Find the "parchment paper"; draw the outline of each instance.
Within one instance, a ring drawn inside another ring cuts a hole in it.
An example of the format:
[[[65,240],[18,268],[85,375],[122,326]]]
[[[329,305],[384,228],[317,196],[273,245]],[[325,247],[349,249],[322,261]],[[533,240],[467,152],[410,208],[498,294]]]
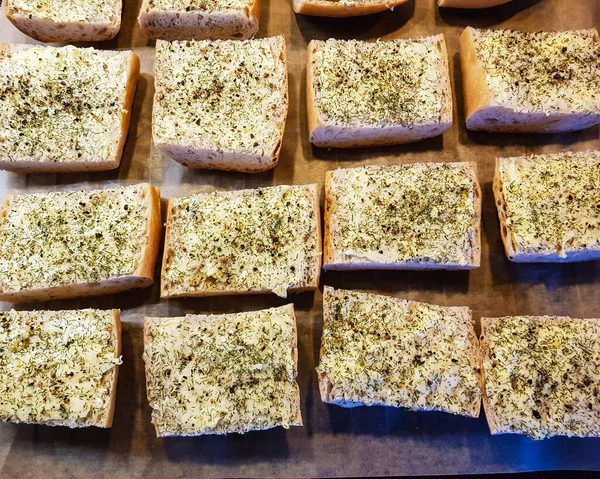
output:
[[[322,187],[326,170],[369,164],[476,160],[483,189],[483,247],[481,268],[471,272],[330,272],[322,276],[322,284],[373,291],[443,305],[469,305],[475,317],[523,314],[557,314],[584,317],[600,316],[599,274],[600,262],[568,265],[516,265],[505,260],[491,188],[495,156],[600,148],[598,127],[563,135],[492,135],[465,131],[458,63],[458,37],[464,26],[499,27],[534,30],[600,27],[599,0],[521,0],[483,12],[439,11],[433,0],[412,0],[394,11],[366,17],[340,20],[294,16],[290,0],[263,0],[259,37],[284,34],[288,49],[290,89],[290,111],[279,165],[273,171],[255,176],[190,170],[156,152],[151,143],[151,111],[153,92],[153,43],[140,33],[135,20],[142,0],[125,0],[122,30],[115,40],[95,45],[100,48],[134,49],[142,59],[142,75],[138,85],[131,127],[120,169],[104,173],[73,175],[20,175],[0,172],[0,197],[12,190],[32,192],[60,188],[85,188],[147,181],[162,188],[164,213],[165,198],[216,189],[236,189],[282,184],[317,183]],[[79,477],[108,476],[112,478],[155,477],[305,477],[473,473],[560,469],[600,469],[600,440],[559,438],[538,442],[515,436],[490,436],[484,417],[475,420],[438,413],[413,413],[390,408],[359,408],[348,410],[320,403],[315,372],[322,324],[322,293],[291,296],[297,312],[299,339],[299,378],[305,427],[220,437],[156,439],[150,420],[150,410],[146,400],[142,356],[142,322],[145,315],[175,316],[186,313],[235,312],[276,306],[288,302],[273,296],[160,301],[157,283],[153,288],[105,297],[17,306],[30,309],[62,309],[84,307],[121,308],[123,324],[123,365],[120,370],[114,428],[75,430],[37,426],[0,424],[0,477]],[[310,39],[411,37],[443,32],[447,39],[454,92],[454,127],[441,137],[407,146],[347,150],[315,149],[309,144],[305,114],[305,50]],[[0,18],[0,42],[33,42],[13,28],[2,14]]]

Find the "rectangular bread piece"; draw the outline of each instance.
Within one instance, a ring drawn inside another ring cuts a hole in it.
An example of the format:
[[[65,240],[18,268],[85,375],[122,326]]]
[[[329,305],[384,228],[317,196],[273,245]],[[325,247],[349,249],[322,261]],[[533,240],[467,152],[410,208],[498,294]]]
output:
[[[516,433],[539,439],[560,435],[584,437],[600,437],[600,380],[598,374],[600,367],[600,319],[578,319],[567,317],[541,316],[515,316],[517,317],[481,318],[481,349],[484,387],[483,402],[486,417],[492,434]]]
[[[293,6],[295,13],[309,15],[327,17],[351,17],[372,14],[388,10],[392,10],[406,2],[408,0],[293,0]]]
[[[317,368],[321,397],[324,402],[346,407],[381,405],[428,411],[441,411],[473,417],[479,417],[481,398],[479,368],[479,351],[470,310],[466,307],[444,307],[379,295],[346,290],[338,290],[325,286],[323,299],[324,323],[319,366]]]
[[[0,44],[0,169],[25,173],[45,173],[103,171],[117,168],[120,163],[128,131],[140,67],[139,58],[132,51],[109,51],[69,46],[60,48],[29,45],[16,45]]]
[[[259,29],[260,5],[260,0],[215,0],[207,2],[201,2],[190,0],[143,0],[138,19],[139,25],[143,33],[153,38],[168,40],[235,39],[247,39],[253,37]]]
[[[17,423],[40,424],[75,428],[93,426],[108,428],[112,426],[117,385],[118,367],[121,363],[121,327],[119,310],[84,309],[57,311],[8,311],[0,313],[0,413],[0,420]]]
[[[319,147],[334,147],[345,148],[408,143],[437,136],[449,129],[452,123],[452,97],[445,40],[442,35],[413,39],[370,42],[354,40],[343,40],[311,41],[308,47],[307,82],[307,108],[310,142]]]
[[[25,34],[37,40],[50,43],[91,42],[109,40],[115,37],[119,31],[121,26],[122,0],[4,0],[6,16],[12,22],[15,27]]]
[[[324,269],[474,269],[480,266],[481,244],[480,236],[481,194],[474,163],[418,163],[402,165],[381,165],[331,171],[327,173],[325,184],[325,212]]]
[[[528,32],[504,30],[479,30],[467,27],[460,37],[461,62],[466,122],[467,129],[495,132],[547,133],[580,130],[600,123],[600,39],[596,29],[559,32]]]
[[[0,301],[21,302],[80,297],[116,293],[135,288],[146,287],[152,285],[161,229],[159,189],[147,184],[140,184],[112,189],[87,191],[63,191],[19,196],[11,195],[7,197],[0,213]]]
[[[321,265],[321,242],[319,198],[316,185],[295,185],[226,192],[222,191],[169,200],[163,263],[161,277],[161,297],[202,296],[241,294],[274,293],[285,298],[287,293],[314,290],[318,287]]]
[[[441,7],[453,8],[472,9],[476,9],[487,8],[504,4],[509,2],[513,0],[437,0],[438,6]]]
[[[152,420],[158,437],[238,433],[268,429],[279,426],[286,428],[302,425],[299,388],[297,382],[297,331],[293,305],[289,304],[281,307],[252,312],[218,315],[189,315],[177,318],[146,318],[144,325],[144,355],[148,400],[152,409]]]
[[[496,171],[493,186],[506,254],[511,261],[520,262],[574,262],[600,259],[600,151],[590,151],[578,153],[565,153],[503,158],[496,159]]]
[[[284,36],[237,41],[229,40],[175,42],[157,41],[155,67],[155,91],[153,113],[153,136],[156,149],[186,166],[197,168],[241,171],[251,173],[263,172],[274,167],[279,159],[288,108],[287,62]]]

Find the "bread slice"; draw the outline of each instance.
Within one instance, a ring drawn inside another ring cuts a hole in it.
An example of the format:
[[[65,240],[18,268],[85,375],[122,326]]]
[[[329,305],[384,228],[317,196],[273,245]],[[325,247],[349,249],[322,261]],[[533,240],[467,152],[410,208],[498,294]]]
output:
[[[121,24],[122,0],[45,0],[41,2],[37,0],[4,0],[6,16],[16,28],[25,34],[39,41],[55,43],[104,41],[114,38],[120,30]]]
[[[319,147],[337,147],[344,148],[407,143],[437,136],[449,129],[452,123],[452,102],[446,46],[443,34],[419,39],[368,42],[353,40],[347,41],[341,40],[311,41],[308,47],[307,86],[307,107],[310,142]]]
[[[408,0],[293,0],[293,7],[295,12],[299,14],[328,17],[351,17],[372,14],[388,10],[392,10],[406,2]]]
[[[144,355],[148,401],[152,409],[152,420],[158,437],[239,433],[278,427],[302,426],[299,389],[297,382],[297,331],[293,305],[289,304],[281,307],[252,312],[218,315],[189,315],[177,318],[146,318],[144,325]]]
[[[493,132],[547,133],[580,130],[600,123],[600,97],[597,93],[600,89],[600,39],[595,29],[563,32],[539,32],[533,33],[504,30],[479,30],[467,27],[461,36],[460,42],[466,125],[469,130],[482,130]]]
[[[118,377],[118,367],[121,363],[121,327],[119,310],[84,309],[60,311],[6,311],[0,313],[0,377],[0,420],[18,423],[40,424],[75,428],[93,426],[108,428],[112,426]]]
[[[537,155],[526,157],[498,158],[493,186],[506,254],[512,262],[570,262],[600,259],[600,151],[589,151],[580,153],[568,153]]]
[[[9,195],[0,210],[0,301],[22,302],[81,297],[121,292],[129,289],[146,287],[152,284],[161,228],[159,189],[147,184],[141,184],[113,189],[88,191],[65,191],[19,196]]]
[[[236,41],[227,40],[176,42],[157,41],[155,75],[156,92],[154,97],[153,120],[154,144],[160,151],[186,166],[197,168],[228,170],[256,173],[272,169],[278,163],[288,109],[288,92],[285,41],[283,35],[264,39]]]
[[[142,32],[151,37],[168,40],[235,39],[247,39],[253,37],[257,32],[259,27],[260,7],[260,0],[219,0],[208,2],[200,2],[189,0],[143,0],[138,20]]]
[[[402,165],[381,165],[331,171],[327,173],[325,185],[326,200],[325,209],[324,270],[356,269],[473,269],[479,267],[481,251],[480,229],[481,207],[481,191],[477,179],[475,163],[418,163]]]
[[[169,200],[164,253],[161,277],[161,297],[202,296],[273,293],[286,298],[288,292],[312,291],[318,287],[321,265],[321,243],[319,197],[316,185],[295,185],[226,192],[222,191]]]
[[[439,7],[455,8],[472,9],[476,9],[487,8],[504,4],[508,3],[513,0],[437,0]]]
[[[379,405],[400,407],[424,411],[441,411],[473,417],[479,417],[481,401],[479,370],[480,362],[478,343],[470,310],[466,307],[444,307],[379,295],[346,290],[339,290],[326,286],[323,300],[324,322],[319,365],[317,369],[321,397],[324,402],[346,407]]]
[[[491,434],[517,433],[538,439],[559,435],[586,437],[600,436],[600,382],[598,378],[600,367],[600,319],[578,319],[567,317],[543,316],[518,316],[497,318],[481,318],[481,345],[484,386],[483,403]]]
[[[114,169],[119,166],[128,130],[140,67],[139,58],[132,51],[108,51],[69,46],[60,48],[29,45],[16,45],[0,44],[0,169],[25,173],[46,173],[101,171]]]

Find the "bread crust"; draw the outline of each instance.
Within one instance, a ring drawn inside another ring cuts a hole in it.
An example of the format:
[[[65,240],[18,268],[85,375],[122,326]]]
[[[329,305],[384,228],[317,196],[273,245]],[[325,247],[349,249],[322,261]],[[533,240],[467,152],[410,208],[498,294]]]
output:
[[[485,355],[485,351],[488,351],[490,346],[487,332],[488,322],[488,318],[483,317],[480,319],[481,331],[479,342],[480,346],[480,372],[481,383],[480,387],[482,392],[482,400],[483,408],[490,432],[493,435],[502,433],[502,429],[500,426],[500,422],[495,410],[491,405],[487,395],[485,386],[486,382],[486,372],[483,366]]]
[[[328,17],[349,17],[360,16],[378,13],[387,10],[392,10],[396,7],[403,4],[408,0],[381,0],[378,2],[365,3],[364,0],[356,0],[354,5],[344,5],[334,2],[319,0],[293,0],[294,13],[306,15]]]
[[[78,298],[119,293],[131,289],[145,288],[153,284],[155,263],[157,259],[161,228],[160,217],[160,190],[154,186],[147,184],[145,195],[149,203],[148,213],[149,217],[147,233],[148,241],[142,253],[142,259],[138,268],[133,274],[105,280],[95,283],[80,283],[17,291],[10,291],[0,292],[0,301],[19,303],[60,299]],[[7,197],[0,211],[0,229],[3,228],[6,216],[10,208],[12,201],[11,197]]]
[[[444,36],[441,34],[426,38],[432,43],[435,43],[440,52],[442,63],[444,82],[442,89],[442,102],[439,123],[426,125],[397,125],[351,127],[328,124],[325,118],[321,116],[315,101],[313,60],[318,41],[313,40],[309,43],[307,51],[307,80],[306,84],[307,106],[307,116],[310,142],[316,146],[321,147],[350,148],[394,145],[410,143],[441,135],[451,127],[453,118],[452,88],[450,80],[447,50]]]
[[[107,428],[112,427],[116,402],[116,398],[118,379],[119,365],[115,365],[112,374],[113,374],[109,404],[104,419],[102,427]],[[120,317],[120,309],[112,309],[113,317],[113,323],[115,339],[116,358],[120,357],[122,349],[122,333]]]
[[[230,10],[208,13],[203,11],[177,12],[162,12],[152,11],[149,0],[143,0],[138,19],[138,23],[142,32],[151,38],[167,40],[237,39],[246,39],[254,37],[259,28],[260,8],[260,0],[254,0],[250,8],[241,10]]]
[[[55,22],[49,19],[35,18],[30,18],[29,15],[23,15],[18,12],[11,3],[14,0],[5,0],[5,13],[7,18],[18,30],[36,40],[47,43],[89,42],[104,41],[111,40],[119,33],[121,25],[121,10],[113,23],[89,23],[67,22]]]
[[[467,119],[476,111],[484,107],[490,103],[491,99],[491,93],[487,85],[486,77],[487,73],[483,64],[477,57],[474,42],[472,38],[475,31],[472,27],[467,27],[462,33],[459,39],[460,49],[460,57],[464,104],[464,114]]]
[[[336,208],[337,200],[332,188],[332,181],[333,171],[326,172],[325,185],[325,190],[323,266],[323,270],[362,270],[366,269],[381,270],[416,270],[420,269],[427,270],[431,269],[456,270],[470,270],[480,267],[481,259],[481,226],[482,198],[481,187],[478,180],[477,173],[478,165],[474,162],[464,162],[470,164],[469,176],[473,182],[473,191],[475,215],[471,222],[472,237],[471,238],[470,261],[468,265],[452,264],[443,264],[414,261],[408,261],[400,263],[374,263],[338,260],[334,244],[334,235],[331,229],[332,213]]]
[[[279,129],[278,141],[271,152],[264,151],[262,155],[247,151],[235,150],[224,148],[214,149],[191,146],[180,141],[169,143],[163,142],[156,132],[155,124],[156,120],[153,114],[153,138],[155,147],[164,154],[183,165],[191,168],[204,169],[212,169],[224,171],[234,171],[257,174],[273,169],[278,163],[282,146],[289,106],[289,93],[287,59],[285,39],[282,35],[268,38],[272,50],[278,53],[283,65],[283,82],[281,111],[282,123]],[[155,108],[158,100],[155,94],[154,103]]]
[[[197,297],[226,296],[248,295],[249,294],[256,295],[273,294],[273,291],[269,289],[253,290],[236,290],[216,291],[198,290],[178,293],[169,288],[163,278],[165,278],[170,257],[174,252],[174,250],[166,246],[172,244],[171,237],[171,217],[173,210],[173,199],[168,199],[167,211],[166,227],[163,257],[161,271],[160,298]],[[296,288],[290,288],[286,291],[291,294],[314,291],[318,289],[323,256],[323,247],[320,212],[320,197],[316,184],[304,185],[308,187],[314,192],[313,208],[317,227],[317,250],[318,254],[313,258],[313,276],[314,280],[302,287]]]
[[[474,9],[478,9],[487,8],[504,4],[508,3],[513,0],[438,0],[438,6],[441,7],[451,8]]]
[[[129,129],[140,70],[140,61],[138,55],[130,51],[111,51],[104,54],[126,56],[130,57],[128,77],[122,102],[124,112],[121,116],[121,131],[115,155],[103,161],[75,162],[71,161],[56,162],[28,160],[8,161],[0,156],[0,169],[16,173],[71,173],[94,172],[111,170],[119,168]],[[11,45],[2,43],[0,47],[0,61],[3,56],[12,52],[21,51],[37,47],[37,45],[27,45],[23,44]]]
[[[475,45],[476,41],[476,36],[480,34],[478,30],[467,26],[460,37],[460,57],[466,125],[468,130],[504,133],[553,133],[573,131],[587,128],[600,123],[600,112],[556,112],[550,109],[542,112],[520,112],[508,107],[498,104],[488,86],[486,65],[478,58]],[[593,29],[595,41],[600,41],[597,30]]]

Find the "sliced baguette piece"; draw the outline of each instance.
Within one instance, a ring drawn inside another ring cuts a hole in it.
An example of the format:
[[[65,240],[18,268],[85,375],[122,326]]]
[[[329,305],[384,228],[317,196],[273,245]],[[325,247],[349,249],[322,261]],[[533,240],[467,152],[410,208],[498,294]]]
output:
[[[508,3],[513,0],[437,0],[439,7],[453,8],[472,9],[479,9],[492,7]]]
[[[112,189],[87,191],[65,191],[7,197],[0,213],[0,301],[20,302],[37,301],[118,293],[129,289],[146,287],[152,285],[161,229],[159,189],[146,183]]]
[[[600,123],[600,54],[600,39],[595,29],[577,31],[528,33],[520,31],[498,30],[478,30],[467,26],[460,38],[461,59],[466,123],[467,129],[494,132],[549,133],[580,130]]]
[[[110,428],[113,422],[118,374],[118,367],[121,363],[121,327],[119,310],[84,309],[80,310],[46,311],[6,311],[0,313],[0,377],[0,420],[9,422],[61,426],[76,428],[91,426]]]
[[[408,0],[293,0],[293,6],[295,13],[307,15],[327,17],[352,17],[372,14],[382,12],[386,10],[392,10],[396,7],[403,4]]]
[[[203,296],[274,293],[285,298],[288,292],[312,291],[318,288],[321,265],[321,242],[319,198],[317,186],[313,185],[280,186],[238,191],[223,191],[171,199],[168,208],[165,244],[161,278],[161,297]]]
[[[4,0],[6,16],[15,27],[25,34],[39,41],[51,43],[84,42],[91,42],[109,40],[118,35],[121,25],[122,0],[46,0],[42,2],[38,0]]]
[[[600,437],[600,381],[597,374],[600,369],[600,319],[582,319],[552,316],[516,316],[497,318],[481,318],[481,348],[484,390],[483,405],[491,434],[517,433],[538,439],[559,435],[585,437]]]
[[[191,315],[175,318],[146,318],[144,324],[144,356],[148,400],[152,409],[152,420],[158,437],[238,433],[268,429],[279,426],[286,428],[302,425],[299,388],[297,382],[297,332],[293,304],[259,311],[219,315]]]
[[[574,262],[600,259],[600,151],[588,151],[579,153],[565,153],[503,158],[496,159],[496,169],[493,186],[501,228],[501,233],[507,257],[513,262]]]
[[[452,123],[452,99],[446,45],[442,34],[434,36],[414,39],[368,42],[353,40],[343,40],[311,41],[308,47],[307,80],[307,108],[310,142],[316,146],[347,148],[408,143],[437,136],[449,129]]]
[[[120,163],[128,131],[140,67],[139,57],[131,51],[108,51],[69,46],[60,48],[30,45],[16,45],[0,44],[0,169],[24,173],[49,173],[103,171],[117,168]]]
[[[257,32],[259,27],[260,7],[260,0],[218,0],[210,2],[198,2],[190,0],[143,0],[138,19],[139,26],[143,33],[153,38],[168,40],[237,39],[247,39],[253,37]]]
[[[346,407],[379,405],[400,407],[423,411],[441,411],[473,417],[479,417],[481,401],[479,369],[480,365],[479,349],[470,310],[466,307],[444,307],[386,296],[332,288],[327,285],[324,289],[323,308],[324,322],[319,365],[317,369],[321,397],[324,402]]]
[[[284,36],[263,39],[234,41],[227,40],[175,42],[157,41],[155,73],[155,92],[153,114],[153,133],[155,148],[186,166],[197,168],[241,171],[251,173],[263,172],[274,167],[279,159],[288,107],[287,65]]]
[[[481,212],[481,191],[477,178],[475,163],[418,163],[403,165],[382,165],[338,170],[327,172],[325,184],[324,270],[376,269],[444,269],[449,270],[472,269],[479,267],[481,252],[480,226]]]

